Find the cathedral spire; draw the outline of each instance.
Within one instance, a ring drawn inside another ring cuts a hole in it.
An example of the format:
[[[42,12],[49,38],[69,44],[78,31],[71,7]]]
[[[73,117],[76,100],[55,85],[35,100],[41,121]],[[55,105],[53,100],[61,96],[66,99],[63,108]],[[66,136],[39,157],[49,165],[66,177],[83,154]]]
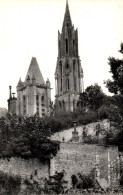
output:
[[[63,32],[63,29],[66,27],[64,26],[70,25],[68,26],[72,26],[72,23],[70,14],[69,7],[68,0],[66,0],[66,7],[64,17],[63,25],[62,30]]]
[[[56,90],[55,103],[57,110],[61,110],[72,111],[76,108],[77,108],[77,101],[79,100],[80,94],[81,92],[82,94],[82,70],[80,58],[78,54],[78,33],[77,29],[75,30],[73,25],[72,24],[69,8],[68,0],[66,0],[66,6],[63,23],[62,30],[61,34],[58,30],[58,55],[56,68],[55,77]]]

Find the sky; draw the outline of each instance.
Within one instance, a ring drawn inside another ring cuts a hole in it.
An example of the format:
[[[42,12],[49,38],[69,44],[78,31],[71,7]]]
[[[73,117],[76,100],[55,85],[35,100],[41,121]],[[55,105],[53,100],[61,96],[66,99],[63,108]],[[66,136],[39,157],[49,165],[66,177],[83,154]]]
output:
[[[54,76],[58,52],[58,30],[61,31],[63,22],[66,4],[66,0],[0,0],[0,107],[3,107],[7,108],[7,100],[9,97],[9,85],[12,85],[12,92],[16,92],[16,86],[20,77],[23,82],[24,80],[32,57],[36,57],[37,60],[45,81],[48,77],[50,79],[52,90],[52,100],[54,100],[55,90],[55,81]],[[108,64],[108,60],[109,56],[118,58],[122,58],[122,55],[118,52],[121,42],[123,42],[123,0],[69,0],[69,6],[72,22],[77,29],[78,27],[79,54],[84,73],[84,88],[97,82],[102,88],[105,93],[110,94],[102,82],[112,77],[109,72],[110,68]]]

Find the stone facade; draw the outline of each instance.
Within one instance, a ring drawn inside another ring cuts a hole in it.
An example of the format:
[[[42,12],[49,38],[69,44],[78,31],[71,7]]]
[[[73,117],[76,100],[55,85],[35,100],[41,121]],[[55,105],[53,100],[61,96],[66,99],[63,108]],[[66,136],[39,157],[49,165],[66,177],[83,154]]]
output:
[[[81,61],[78,52],[78,33],[77,29],[75,30],[71,20],[68,4],[68,1],[66,4],[66,9],[63,23],[62,32],[58,32],[58,55],[56,68],[55,75],[56,90],[55,103],[57,110],[61,110],[72,111],[77,107],[77,102],[81,93],[83,92],[83,71],[81,65]]]
[[[61,143],[60,145],[60,149],[55,157],[51,159],[50,164],[51,168],[50,169],[50,175],[54,175],[56,171],[58,172],[65,171],[65,180],[68,181],[68,186],[71,187],[71,176],[73,175],[77,175],[77,173],[80,173],[85,175],[89,175],[90,172],[94,169],[96,169],[97,178],[100,182],[100,183],[105,181],[107,183],[107,187],[111,187],[116,188],[119,186],[120,173],[118,149],[117,147],[108,147],[106,148],[103,146],[88,144],[76,143],[72,143],[68,142],[70,143]]]
[[[11,98],[11,91],[10,93],[10,97],[8,101],[8,104],[9,112],[13,114],[13,109],[17,115],[22,116],[32,116],[36,114],[37,114],[41,117],[45,116],[50,115],[50,109],[51,93],[51,89],[50,82],[48,79],[45,84],[42,74],[39,68],[36,58],[33,57],[30,64],[26,77],[24,82],[23,83],[20,79],[17,85],[17,97],[15,102],[15,99]]]

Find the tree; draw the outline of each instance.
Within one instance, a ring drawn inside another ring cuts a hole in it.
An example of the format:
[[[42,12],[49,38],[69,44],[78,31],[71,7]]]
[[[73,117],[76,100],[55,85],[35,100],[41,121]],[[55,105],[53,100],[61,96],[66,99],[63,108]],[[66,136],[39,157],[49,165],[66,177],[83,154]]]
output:
[[[110,69],[110,73],[112,73],[112,80],[108,79],[109,80],[103,82],[107,85],[106,86],[111,93],[118,94],[123,94],[123,59],[121,60],[122,59],[117,59],[113,57],[109,57],[108,59],[109,61]],[[123,43],[121,43],[121,49],[118,51],[123,54]]]
[[[103,102],[102,106],[98,109],[98,114],[100,119],[108,118],[109,119],[112,121],[115,121],[120,123],[122,121],[123,111],[122,96],[123,95],[115,95],[113,96],[107,96],[103,98]]]
[[[22,118],[16,118],[16,122],[15,123],[15,119],[10,118],[8,122],[3,119],[0,120],[0,142],[1,144],[0,153],[3,156],[7,157],[18,156],[26,158],[32,157],[41,158],[50,157],[51,154],[55,155],[57,152],[58,146],[58,142],[50,140],[49,138],[51,134],[51,131],[49,127],[49,124],[47,123],[42,119],[36,116],[32,117]]]
[[[81,106],[85,106],[91,108],[89,109],[94,109],[94,110],[99,108],[102,104],[103,99],[105,96],[105,95],[102,90],[101,87],[102,86],[99,86],[96,82],[94,85],[88,86],[85,91],[85,92],[80,95],[80,101],[79,99]]]

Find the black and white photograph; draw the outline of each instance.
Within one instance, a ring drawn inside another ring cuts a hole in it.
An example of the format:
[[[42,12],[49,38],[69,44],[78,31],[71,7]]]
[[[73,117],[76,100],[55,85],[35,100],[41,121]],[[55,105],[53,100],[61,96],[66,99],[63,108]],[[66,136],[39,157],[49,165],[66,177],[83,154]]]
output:
[[[70,194],[93,195],[123,195],[123,0],[0,0],[0,195],[15,195]]]

